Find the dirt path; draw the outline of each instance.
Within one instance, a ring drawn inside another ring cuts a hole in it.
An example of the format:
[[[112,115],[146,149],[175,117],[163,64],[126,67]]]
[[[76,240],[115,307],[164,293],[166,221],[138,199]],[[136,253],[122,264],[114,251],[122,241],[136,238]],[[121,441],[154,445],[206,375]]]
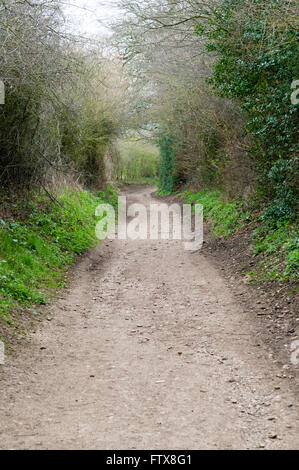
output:
[[[51,309],[49,316],[54,318],[32,335],[33,340],[27,351],[18,358],[10,358],[2,369],[0,391],[0,446],[4,449],[191,449],[298,448],[298,410],[287,379],[280,378],[283,372],[274,365],[263,345],[258,344],[256,327],[235,299],[219,273],[203,254],[184,251],[180,241],[115,241],[103,243],[80,262],[70,287]],[[151,203],[150,189],[143,189],[130,195],[130,199],[145,203]]]

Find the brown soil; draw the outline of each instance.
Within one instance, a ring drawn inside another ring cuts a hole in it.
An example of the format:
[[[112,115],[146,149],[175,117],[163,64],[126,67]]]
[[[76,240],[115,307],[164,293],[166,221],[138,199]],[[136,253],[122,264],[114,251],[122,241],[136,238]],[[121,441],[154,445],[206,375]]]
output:
[[[247,301],[248,286],[237,279],[229,279],[220,265],[215,264],[207,248],[195,253],[184,251],[181,241],[156,240],[146,241],[116,240],[102,243],[78,263],[70,286],[47,312],[48,320],[30,336],[32,341],[19,354],[8,356],[6,364],[0,367],[0,395],[1,449],[253,449],[258,448],[281,449],[298,449],[298,405],[295,398],[293,373],[289,370],[290,358],[285,354],[283,364],[274,357],[263,337],[259,318]],[[152,203],[151,189],[132,190],[128,195],[131,202]]]
[[[246,273],[252,270],[257,270],[261,259],[253,256],[250,240],[251,234],[250,230],[245,230],[225,240],[216,240],[209,236],[206,237],[206,244],[204,244],[203,253],[208,255],[216,268],[220,270],[228,286],[252,318],[256,318],[262,341],[267,344],[268,349],[273,355],[274,361],[291,373],[295,375],[298,369],[291,364],[288,364],[290,353],[290,344],[299,337],[299,312],[298,297],[295,293],[296,284],[288,282],[266,282],[252,283],[248,282],[249,277]]]

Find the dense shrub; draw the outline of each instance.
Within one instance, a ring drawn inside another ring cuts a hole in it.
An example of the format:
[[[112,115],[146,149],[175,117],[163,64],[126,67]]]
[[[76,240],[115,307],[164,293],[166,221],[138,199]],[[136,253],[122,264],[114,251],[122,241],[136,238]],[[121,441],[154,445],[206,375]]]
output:
[[[237,201],[231,201],[225,200],[219,191],[202,190],[198,192],[187,191],[182,194],[182,198],[188,203],[194,205],[199,204],[203,205],[203,212],[204,218],[210,225],[212,237],[218,237],[225,238],[235,233],[240,229],[249,228],[252,230],[251,241],[251,246],[253,254],[258,260],[256,269],[249,272],[249,280],[253,282],[258,281],[294,281],[298,280],[299,257],[299,239],[295,224],[289,221],[277,221],[275,228],[271,220],[253,217],[252,214],[245,211],[243,205]]]
[[[277,219],[294,217],[296,201],[295,194],[295,175],[298,168],[298,106],[291,103],[291,82],[299,76],[298,57],[298,30],[295,18],[295,2],[282,2],[275,0],[221,0],[209,19],[197,25],[196,32],[207,39],[207,50],[216,55],[213,76],[210,80],[215,90],[221,96],[238,100],[247,117],[247,132],[254,138],[249,152],[254,157],[260,173],[259,195],[262,202],[266,202],[267,216]]]
[[[159,140],[160,154],[160,167],[159,186],[160,190],[166,193],[168,192],[172,192],[175,184],[176,153],[175,143],[172,136],[168,134],[161,136]]]
[[[0,79],[5,83],[5,104],[0,106],[0,185],[27,186],[37,183],[46,185],[48,172],[58,171],[66,175],[74,171],[75,179],[87,184],[100,185],[104,179],[104,156],[117,131],[117,117],[113,109],[114,103],[106,89],[103,77],[105,70],[112,62],[104,59],[96,48],[82,47],[77,39],[75,48],[73,37],[68,37],[65,31],[62,7],[64,3],[59,0],[32,1],[20,0],[0,0],[0,40],[2,44],[0,54]]]
[[[159,152],[156,146],[144,140],[137,140],[133,138],[127,138],[119,141],[118,144],[119,154],[118,169],[118,173],[117,175],[118,179],[128,181],[133,180],[137,181],[146,178],[156,178],[158,173],[158,166]]]
[[[138,77],[143,91],[142,117],[152,124],[158,134],[175,136],[175,168],[170,164],[168,178],[164,172],[168,166],[163,164],[162,187],[173,188],[173,181],[196,188],[221,189],[227,196],[245,198],[248,205],[264,212],[266,217],[275,224],[277,220],[294,218],[296,206],[295,184],[298,167],[298,105],[291,103],[292,82],[299,79],[298,50],[297,0],[212,0],[208,2],[200,2],[196,0],[165,2],[157,0],[145,0],[141,10],[136,0],[120,0],[122,7],[126,13],[115,28],[119,50],[129,64],[133,77]],[[169,162],[162,143],[163,161]]]

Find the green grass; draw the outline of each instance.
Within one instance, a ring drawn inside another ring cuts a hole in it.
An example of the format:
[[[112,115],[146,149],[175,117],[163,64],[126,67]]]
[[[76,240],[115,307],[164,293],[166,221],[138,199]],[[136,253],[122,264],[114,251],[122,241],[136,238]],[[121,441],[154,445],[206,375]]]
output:
[[[141,177],[137,178],[125,178],[122,182],[128,185],[141,185],[158,186],[158,178],[156,177]]]
[[[204,219],[211,221],[212,230],[211,232],[213,237],[227,237],[233,234],[241,227],[245,225],[246,221],[249,217],[249,215],[243,211],[237,203],[224,200],[219,191],[215,191],[211,192],[206,190],[203,190],[196,193],[188,191],[182,194],[182,198],[189,204],[203,204],[203,211]]]
[[[112,205],[115,210],[115,213],[117,213],[118,209],[118,195],[114,189],[112,185],[108,184],[105,189],[105,191],[98,191],[97,196],[100,199],[105,202],[107,202]]]
[[[161,188],[156,191],[156,192],[158,196],[170,196],[171,194],[175,194],[171,191],[170,191],[163,189],[161,189]]]
[[[286,281],[297,281],[299,266],[299,244],[298,231],[293,223],[286,221],[281,221],[274,227],[262,224],[255,229],[252,236],[253,248],[254,254],[262,259],[257,270],[249,272],[252,282],[262,280],[269,281],[273,280]]]
[[[274,224],[263,217],[254,218],[256,214],[245,212],[241,204],[225,200],[219,191],[211,191],[203,190],[196,193],[189,191],[182,193],[181,196],[188,204],[203,204],[203,209],[204,219],[211,223],[211,229],[212,236],[226,238],[237,232],[240,228],[245,227],[250,224],[250,228],[255,227],[251,239],[253,254],[259,260],[257,269],[249,272],[251,282],[268,281],[276,280],[279,281],[296,281],[298,278],[299,260],[299,248],[298,229],[292,221],[279,221]]]
[[[117,195],[109,187],[107,193],[102,193],[97,197],[86,191],[79,191],[66,190],[56,196],[57,202],[52,201],[44,195],[33,195],[28,203],[19,202],[19,210],[26,213],[26,221],[10,219],[5,221],[0,218],[0,320],[8,323],[12,323],[10,312],[18,306],[28,307],[34,304],[38,305],[47,303],[50,295],[63,285],[64,274],[66,269],[74,260],[77,256],[96,244],[95,233],[96,218],[94,214],[96,206],[102,202],[112,201]]]

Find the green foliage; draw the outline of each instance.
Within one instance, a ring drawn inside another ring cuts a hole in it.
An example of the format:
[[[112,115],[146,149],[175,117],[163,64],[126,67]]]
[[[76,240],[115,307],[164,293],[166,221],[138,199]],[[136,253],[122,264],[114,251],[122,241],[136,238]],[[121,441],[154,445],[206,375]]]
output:
[[[56,203],[40,195],[36,195],[28,205],[29,216],[26,222],[22,222],[10,219],[6,221],[0,219],[0,320],[10,321],[9,312],[18,304],[26,306],[33,304],[44,304],[47,300],[47,292],[60,286],[65,268],[74,260],[76,256],[95,244],[95,209],[98,204],[103,201],[107,202],[107,196],[102,194],[101,198],[97,197],[86,191],[77,192],[77,191],[66,190],[58,195]],[[109,202],[115,195],[111,188],[108,188]]]
[[[172,193],[172,191],[168,191],[164,189],[161,189],[161,188],[157,190],[156,193],[159,196],[170,196]]]
[[[241,208],[239,204],[235,202],[231,202],[224,200],[219,191],[211,192],[207,190],[203,190],[196,193],[190,192],[185,192],[182,196],[188,204],[203,204],[203,211],[204,219],[210,221],[212,225],[212,235],[216,237],[227,237],[233,234],[242,226],[243,226],[245,221],[248,217]]]
[[[137,141],[133,138],[127,138],[119,141],[118,144],[119,153],[118,172],[118,179],[125,181],[132,181],[137,182],[144,179],[152,179],[157,177],[158,171],[159,150],[156,146],[144,140]]]
[[[105,189],[106,190],[97,192],[97,196],[103,201],[104,201],[109,204],[112,205],[115,210],[115,212],[118,208],[118,195],[112,185],[108,184]]]
[[[32,152],[29,146],[32,145],[37,124],[37,116],[40,111],[40,93],[27,86],[20,88],[16,87],[6,88],[5,105],[0,105],[0,182],[7,184],[12,180],[16,183],[26,182],[30,179],[33,172],[38,172],[40,165],[34,166]],[[34,96],[29,96],[31,92]],[[23,155],[26,155],[26,160]]]
[[[142,177],[144,178],[132,179],[127,179],[125,180],[125,184],[130,185],[137,185],[135,184],[142,185],[153,186],[157,186],[159,182],[158,177]]]
[[[104,179],[105,171],[104,156],[109,145],[117,132],[116,125],[112,117],[102,110],[99,104],[91,106],[90,102],[94,100],[91,89],[84,97],[80,96],[81,90],[72,85],[72,97],[67,98],[63,95],[68,92],[58,88],[55,97],[50,97],[36,86],[18,87],[7,87],[5,106],[0,106],[0,180],[3,185],[23,185],[28,186],[42,180],[46,181],[48,172],[54,169],[64,173],[74,172],[80,175],[82,183],[91,186],[98,187]],[[84,78],[87,82],[90,71],[82,66],[81,71],[74,74],[78,80]]]
[[[254,138],[250,153],[256,159],[260,175],[260,190],[261,200],[266,203],[266,215],[273,219],[294,218],[296,204],[294,176],[298,167],[298,106],[291,103],[291,82],[299,77],[298,56],[298,30],[292,8],[295,2],[279,2],[275,0],[222,0],[206,22],[202,22],[198,25],[196,33],[208,38],[207,50],[216,55],[213,77],[210,82],[220,96],[238,100],[247,117],[247,132]]]
[[[159,189],[166,194],[172,192],[175,184],[175,169],[176,155],[175,144],[174,140],[172,136],[168,134],[161,136],[159,140],[160,154],[160,166],[159,185]]]
[[[88,106],[80,106],[80,110],[69,108],[65,110],[61,124],[61,150],[67,162],[74,162],[76,170],[82,174],[82,179],[87,186],[98,187],[100,182],[104,180],[105,168],[104,158],[106,150],[113,137],[116,135],[116,128],[115,124],[111,118],[104,115],[102,111],[97,110]]]
[[[271,280],[288,281],[294,281],[297,279],[299,266],[299,248],[298,227],[289,221],[282,221],[273,226],[271,219],[260,218],[254,222],[254,214],[245,212],[240,203],[225,201],[218,190],[213,192],[204,190],[197,193],[189,191],[182,194],[182,198],[188,203],[193,205],[202,203],[204,219],[211,223],[212,235],[216,237],[227,237],[235,233],[241,228],[254,223],[256,227],[252,234],[251,238],[253,254],[259,257],[260,261],[257,270],[249,272],[251,281],[267,281]]]
[[[259,280],[281,280],[279,281],[291,280],[295,281],[298,274],[299,264],[299,244],[298,231],[294,225],[289,222],[280,222],[274,229],[272,225],[266,224],[260,225],[253,233],[252,237],[254,254],[263,257],[257,272],[250,272],[252,281]]]

